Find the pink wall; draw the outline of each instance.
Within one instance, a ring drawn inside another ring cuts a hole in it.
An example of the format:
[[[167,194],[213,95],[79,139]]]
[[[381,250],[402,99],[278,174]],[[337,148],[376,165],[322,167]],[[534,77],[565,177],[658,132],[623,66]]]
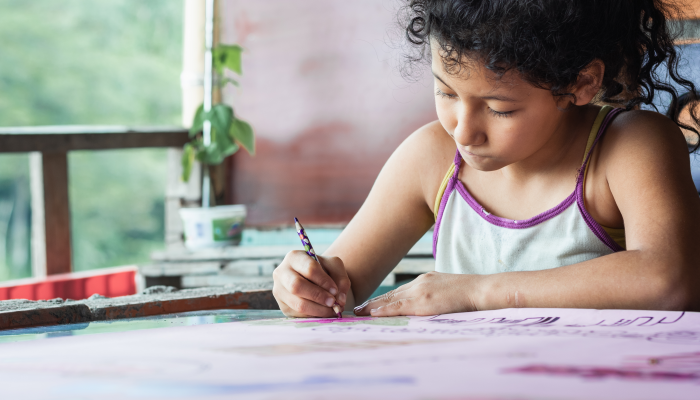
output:
[[[248,204],[249,222],[254,225],[289,224],[295,215],[306,224],[347,222],[362,204],[384,162],[401,141],[417,128],[436,118],[430,75],[427,65],[419,82],[411,83],[402,78],[398,69],[402,62],[402,33],[396,22],[396,2],[384,0],[221,0],[221,43],[240,43],[246,50],[243,55],[243,75],[240,88],[228,87],[224,93],[224,100],[233,105],[237,116],[252,123],[257,135],[258,154],[253,158],[240,151],[230,163],[230,192],[227,197],[230,202]]]

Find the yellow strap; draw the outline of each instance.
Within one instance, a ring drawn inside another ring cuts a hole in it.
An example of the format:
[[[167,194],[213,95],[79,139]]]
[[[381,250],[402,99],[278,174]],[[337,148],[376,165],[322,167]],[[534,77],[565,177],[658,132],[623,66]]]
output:
[[[449,181],[454,173],[455,166],[454,162],[448,170],[444,177],[437,194],[434,206],[434,216],[436,221],[437,221],[439,209],[441,202],[443,196]]]
[[[601,225],[601,226],[612,239],[622,248],[626,250],[626,243],[625,228],[611,228]]]
[[[610,106],[605,105],[601,108],[591,129],[584,154],[582,165],[586,162],[586,158],[592,147],[594,143],[602,123],[609,112],[614,109]],[[589,162],[585,166],[584,177],[583,175],[584,194],[585,192],[585,179],[587,174]]]
[[[584,154],[584,159],[582,163],[586,163],[586,158],[592,147],[598,132],[604,119],[613,108],[610,106],[603,106],[600,111],[592,127],[588,140]],[[601,226],[614,241],[624,249],[626,249],[626,241],[624,228],[611,228],[601,225]],[[588,169],[590,162],[589,158],[589,162],[585,164],[585,168],[583,178],[583,190],[585,194],[585,186]]]

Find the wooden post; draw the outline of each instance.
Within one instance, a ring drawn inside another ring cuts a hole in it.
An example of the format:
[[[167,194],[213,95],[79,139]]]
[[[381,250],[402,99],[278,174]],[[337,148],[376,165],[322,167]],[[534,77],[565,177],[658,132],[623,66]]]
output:
[[[43,154],[42,160],[44,199],[44,209],[46,241],[46,274],[51,275],[71,272],[71,244],[70,215],[68,185],[68,175],[67,152],[47,152]]]

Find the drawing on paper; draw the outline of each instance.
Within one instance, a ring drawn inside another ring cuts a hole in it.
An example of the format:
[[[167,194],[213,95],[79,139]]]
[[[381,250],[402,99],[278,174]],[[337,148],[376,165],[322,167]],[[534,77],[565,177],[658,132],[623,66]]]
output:
[[[700,382],[700,373],[667,371],[646,371],[631,369],[608,367],[562,366],[560,365],[529,365],[527,366],[503,370],[507,373],[513,373],[554,376],[567,377],[578,377],[590,379],[617,378],[617,379],[641,381],[693,381]]]
[[[619,379],[645,381],[695,381],[700,382],[700,352],[693,352],[650,357],[646,356],[630,356],[623,367],[607,367],[532,365],[504,370],[507,373],[537,374],[555,376],[573,376],[592,379],[614,378]]]
[[[341,319],[336,318],[322,319],[298,319],[292,318],[251,321],[245,322],[251,325],[292,326],[296,328],[310,328],[322,326],[339,326],[344,327],[362,325],[389,326],[406,326],[409,322],[409,317],[387,317],[383,318],[371,317],[345,317]]]
[[[285,380],[231,384],[172,382],[167,383],[146,381],[126,383],[117,386],[110,382],[98,380],[82,387],[61,387],[57,392],[62,395],[88,395],[92,398],[120,395],[124,398],[170,398],[190,398],[199,399],[210,396],[233,395],[250,395],[258,393],[284,392],[310,390],[335,390],[355,387],[359,385],[371,387],[376,386],[396,386],[411,385],[415,383],[415,378],[408,376],[382,376],[378,377],[370,376],[359,378],[342,378],[331,376],[312,376],[298,381]]]
[[[301,343],[290,343],[261,346],[243,347],[231,347],[218,349],[217,351],[229,352],[262,356],[272,356],[277,357],[282,356],[313,353],[324,352],[337,352],[357,350],[366,350],[415,345],[457,342],[469,341],[474,339],[463,338],[458,339],[433,339],[391,340],[377,340],[339,341],[325,341]]]
[[[625,365],[626,367],[633,368],[651,370],[671,369],[676,370],[690,370],[700,372],[700,352],[693,352],[689,353],[683,353],[660,356],[637,356],[629,357]]]
[[[325,398],[330,391],[339,399],[374,399],[399,398],[412,400],[441,399],[510,399],[667,398],[670,390],[675,400],[697,400],[700,383],[700,313],[616,310],[511,309],[421,317],[329,319],[273,319],[54,338],[40,341],[0,344],[0,384],[3,388],[3,398],[51,399],[100,398],[104,400],[142,398],[155,394],[165,398],[195,399],[226,398],[261,400],[283,397],[287,400]]]

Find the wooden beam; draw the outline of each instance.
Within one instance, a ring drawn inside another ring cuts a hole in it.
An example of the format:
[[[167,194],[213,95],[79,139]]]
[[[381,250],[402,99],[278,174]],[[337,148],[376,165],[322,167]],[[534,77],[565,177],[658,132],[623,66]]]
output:
[[[68,175],[67,152],[57,152],[43,153],[43,169],[45,220],[46,275],[66,273],[71,272],[71,247],[70,224],[70,213],[68,193]]]
[[[135,148],[164,147],[182,147],[188,140],[188,131],[183,128],[164,127],[144,128],[137,128],[118,126],[44,126],[42,127],[16,127],[0,128],[0,153],[37,151],[44,152],[63,152],[75,150],[97,150]]]
[[[112,320],[204,310],[233,309],[279,310],[279,308],[270,289],[249,289],[242,285],[235,287],[204,288],[170,292],[117,297],[80,300],[76,302],[66,303],[62,300],[40,301],[12,300],[0,303],[0,331],[10,329],[18,329],[74,323],[85,323],[96,321]]]
[[[4,311],[0,311],[0,330],[28,328],[42,326],[50,326],[68,324],[87,323],[93,320],[89,307],[84,304],[66,305],[61,305],[47,304],[46,308],[39,308],[31,310]]]

